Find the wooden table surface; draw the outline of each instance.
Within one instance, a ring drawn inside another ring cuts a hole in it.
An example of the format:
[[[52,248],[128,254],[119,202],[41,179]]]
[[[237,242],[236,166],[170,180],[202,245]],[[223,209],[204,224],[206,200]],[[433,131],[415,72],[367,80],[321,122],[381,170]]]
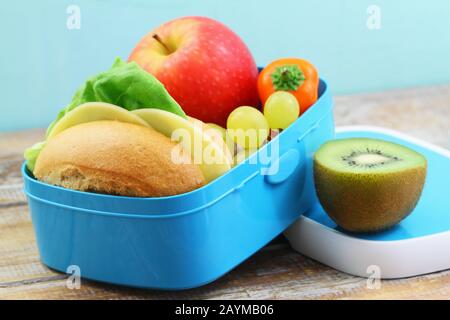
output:
[[[30,130],[12,133],[0,133],[0,299],[175,299],[179,298],[194,299],[379,299],[450,299],[450,270],[412,278],[382,281],[380,289],[367,289],[367,280],[339,272],[299,254],[291,250],[285,239],[281,237],[266,247],[218,281],[200,288],[179,292],[168,292],[125,288],[82,280],[80,289],[67,289],[66,284],[66,275],[51,270],[40,263],[26,200],[22,190],[22,182],[20,168],[24,148],[43,138],[43,130]],[[449,147],[450,120],[450,85],[403,90],[372,94],[336,97],[335,118],[337,125],[371,125],[382,126],[400,131],[447,148]]]

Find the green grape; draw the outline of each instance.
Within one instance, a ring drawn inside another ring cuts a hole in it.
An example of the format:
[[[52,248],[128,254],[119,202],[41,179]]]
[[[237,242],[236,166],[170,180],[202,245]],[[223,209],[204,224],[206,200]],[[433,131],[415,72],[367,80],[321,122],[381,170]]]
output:
[[[284,91],[277,91],[270,95],[265,104],[264,109],[264,114],[269,124],[270,128],[275,129],[285,129],[298,118],[300,111],[299,104],[295,96],[288,92]]]
[[[248,106],[237,107],[233,112],[231,112],[227,120],[227,131],[229,135],[234,141],[237,144],[246,149],[255,149],[261,146],[266,139],[269,133],[269,126],[265,117],[258,109]]]

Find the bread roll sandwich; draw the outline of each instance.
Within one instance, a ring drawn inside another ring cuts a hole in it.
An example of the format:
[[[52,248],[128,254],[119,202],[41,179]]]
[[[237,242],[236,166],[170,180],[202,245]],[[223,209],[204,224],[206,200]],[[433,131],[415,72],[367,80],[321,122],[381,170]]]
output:
[[[204,177],[198,166],[188,159],[178,159],[174,162],[172,150],[177,145],[167,137],[149,127],[118,121],[93,121],[71,127],[58,134],[47,142],[37,158],[33,173],[37,179],[50,184],[77,190],[117,195],[141,197],[157,197],[174,195],[183,193],[196,189],[205,183]],[[189,156],[181,153],[178,157]]]

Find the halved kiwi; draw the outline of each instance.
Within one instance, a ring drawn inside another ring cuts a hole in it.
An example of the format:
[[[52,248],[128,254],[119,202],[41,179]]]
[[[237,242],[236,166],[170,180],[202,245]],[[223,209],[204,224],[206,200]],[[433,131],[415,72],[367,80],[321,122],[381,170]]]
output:
[[[412,212],[420,197],[426,177],[427,160],[424,156],[404,146],[383,140],[364,138],[351,138],[330,141],[321,146],[314,156],[314,176],[317,195],[322,206],[327,213],[339,226],[348,231],[355,232],[372,232],[386,229],[399,222]]]

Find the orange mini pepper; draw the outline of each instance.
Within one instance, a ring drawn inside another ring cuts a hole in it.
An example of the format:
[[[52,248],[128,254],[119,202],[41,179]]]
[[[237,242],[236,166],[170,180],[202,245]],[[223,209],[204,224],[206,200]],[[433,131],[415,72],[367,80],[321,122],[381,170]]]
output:
[[[311,105],[315,103],[318,97],[318,93],[319,79],[317,70],[311,63],[303,59],[295,58],[283,58],[272,62],[268,65],[260,72],[258,80],[258,90],[260,99],[263,105],[269,96],[276,91],[287,91],[293,94],[299,103],[300,107],[300,113],[303,114]]]

